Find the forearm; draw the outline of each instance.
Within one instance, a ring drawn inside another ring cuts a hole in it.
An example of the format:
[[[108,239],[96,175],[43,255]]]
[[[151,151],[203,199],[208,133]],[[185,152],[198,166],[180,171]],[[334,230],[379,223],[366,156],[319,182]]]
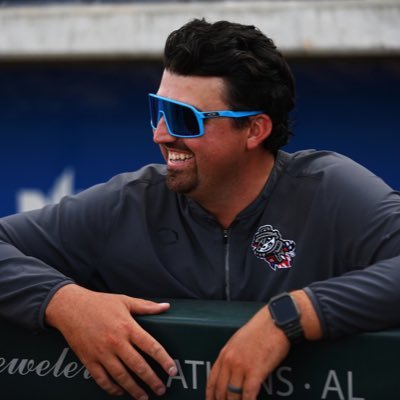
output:
[[[323,334],[321,324],[319,318],[312,302],[310,298],[304,290],[299,290],[291,292],[291,294],[299,310],[300,314],[300,323],[303,329],[305,340],[317,340],[322,338]]]
[[[72,282],[67,284],[57,290],[49,301],[44,312],[44,320],[47,326],[62,330],[65,321],[69,322],[71,314],[72,316],[75,308],[74,303],[83,299],[85,294],[88,290]]]
[[[38,210],[14,215],[0,219],[0,317],[4,318],[33,331],[39,331],[45,328],[44,319],[44,313],[48,303],[60,288],[74,281],[82,281],[91,273],[89,260],[94,255],[88,251],[90,244],[84,240],[89,233],[82,234],[83,228],[65,229],[65,225],[73,220],[69,212],[61,212],[61,206],[54,205]],[[100,239],[93,234],[93,240],[100,243]],[[68,206],[63,205],[64,211]]]
[[[12,246],[4,242],[0,242],[0,317],[6,319],[27,329],[34,331],[39,331],[44,329],[43,314],[49,300],[58,289],[71,281],[70,279],[41,261],[30,257],[27,257]]]

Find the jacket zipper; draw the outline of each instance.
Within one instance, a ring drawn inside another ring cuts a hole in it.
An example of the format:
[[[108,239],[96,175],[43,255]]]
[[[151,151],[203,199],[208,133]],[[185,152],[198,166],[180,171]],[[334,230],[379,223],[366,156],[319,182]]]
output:
[[[230,275],[229,254],[229,231],[228,229],[224,229],[223,233],[224,253],[224,259],[225,281],[225,292],[226,300],[229,301],[231,300],[230,289]]]

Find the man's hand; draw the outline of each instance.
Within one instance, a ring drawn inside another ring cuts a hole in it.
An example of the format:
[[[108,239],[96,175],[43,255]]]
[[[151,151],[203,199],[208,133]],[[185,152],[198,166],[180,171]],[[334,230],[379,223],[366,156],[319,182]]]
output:
[[[255,400],[263,382],[284,359],[289,352],[290,344],[283,331],[276,327],[269,312],[268,307],[265,306],[255,314],[251,320],[236,332],[222,349],[210,373],[206,391],[206,400]],[[316,340],[322,337],[322,331],[318,317],[310,300],[304,291],[300,290],[291,293],[296,302],[301,314],[300,320],[306,339],[311,340]],[[228,385],[232,386],[238,393],[228,391]]]
[[[289,341],[281,330],[276,327],[272,319],[268,317],[268,309],[264,306],[251,320],[233,335],[221,351],[211,371],[207,385],[206,400],[237,400],[242,399],[255,400],[260,390],[262,383],[287,355],[290,347]],[[242,389],[242,393],[232,393],[227,390],[228,384]]]
[[[58,329],[63,335],[72,349],[86,367],[99,386],[112,395],[122,395],[126,390],[134,399],[145,400],[148,396],[131,375],[136,375],[152,389],[156,394],[161,395],[165,393],[165,386],[136,348],[147,354],[160,364],[169,375],[174,375],[177,371],[174,361],[157,341],[139,326],[132,317],[132,314],[155,314],[165,312],[169,307],[168,303],[156,303],[122,295],[94,292],[74,284],[70,284],[63,287],[54,295],[46,310],[46,323]]]

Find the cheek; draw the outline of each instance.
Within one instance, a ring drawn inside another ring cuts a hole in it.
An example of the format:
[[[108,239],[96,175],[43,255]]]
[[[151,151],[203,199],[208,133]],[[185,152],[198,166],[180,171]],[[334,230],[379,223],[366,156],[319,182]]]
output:
[[[196,153],[196,162],[199,174],[203,176],[222,176],[231,175],[233,171],[235,171],[240,163],[240,155],[237,151],[237,148],[228,144],[223,144],[219,143],[209,143],[208,146],[203,148]]]
[[[232,129],[231,122],[232,121],[220,119],[222,120],[214,120],[207,126],[205,134],[202,137],[184,140],[185,144],[196,156],[196,162],[200,163],[201,162],[213,164],[232,162],[239,159],[245,150],[246,146],[245,141],[245,132]]]
[[[229,148],[226,144],[221,141],[210,140],[206,140],[201,143],[195,143],[190,147],[191,151],[195,154],[197,164],[203,164],[203,166],[207,166],[207,164],[213,164],[218,163],[221,159],[225,158],[229,153]]]
[[[161,145],[159,145],[160,151],[165,161],[167,161],[167,152],[163,146]]]

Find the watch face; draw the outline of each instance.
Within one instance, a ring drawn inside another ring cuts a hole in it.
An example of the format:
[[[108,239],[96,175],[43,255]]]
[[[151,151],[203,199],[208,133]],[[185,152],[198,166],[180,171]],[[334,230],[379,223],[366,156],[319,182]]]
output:
[[[284,325],[285,324],[299,319],[299,315],[297,310],[294,305],[293,301],[289,295],[287,295],[279,298],[280,299],[273,300],[270,304],[273,315],[274,320],[280,325]]]

